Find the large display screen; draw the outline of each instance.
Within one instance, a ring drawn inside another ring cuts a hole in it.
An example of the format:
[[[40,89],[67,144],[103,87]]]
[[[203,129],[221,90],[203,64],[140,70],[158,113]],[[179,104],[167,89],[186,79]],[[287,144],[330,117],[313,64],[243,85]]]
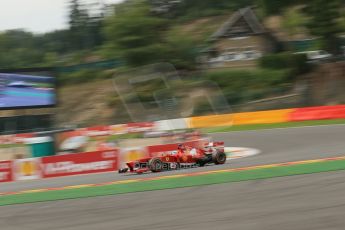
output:
[[[53,107],[56,103],[55,78],[46,76],[39,76],[22,74],[4,73],[0,73],[0,109],[9,109],[28,108]]]

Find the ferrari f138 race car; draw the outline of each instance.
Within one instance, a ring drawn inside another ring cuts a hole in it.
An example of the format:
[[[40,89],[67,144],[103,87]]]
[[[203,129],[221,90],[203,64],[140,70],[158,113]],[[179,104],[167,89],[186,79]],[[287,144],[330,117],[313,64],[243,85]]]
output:
[[[201,167],[207,164],[224,164],[226,161],[226,155],[224,152],[224,142],[211,142],[206,144],[203,148],[198,148],[182,145],[183,144],[178,145],[177,151],[173,151],[156,157],[148,157],[126,163],[127,167],[119,169],[118,173],[135,173],[140,174],[146,172],[158,172],[170,170],[175,170],[185,168],[197,167]]]

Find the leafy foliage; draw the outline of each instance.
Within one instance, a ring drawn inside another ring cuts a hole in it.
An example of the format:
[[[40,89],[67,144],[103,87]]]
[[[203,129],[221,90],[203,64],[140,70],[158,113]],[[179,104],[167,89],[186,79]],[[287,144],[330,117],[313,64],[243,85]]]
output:
[[[291,73],[288,69],[286,70],[258,69],[260,70],[244,71],[246,70],[228,71],[220,71],[207,73],[202,77],[217,83],[224,93],[228,101],[232,105],[242,103],[247,101],[254,100],[277,93],[283,93],[286,89],[286,83],[291,76]]]
[[[307,58],[305,54],[298,54],[284,53],[280,53],[278,54],[274,54],[266,55],[260,58],[259,60],[259,64],[262,68],[271,69],[288,69],[293,70],[293,74],[296,75],[303,74],[309,71],[310,70],[310,66],[307,62]]]
[[[109,46],[114,48],[120,51],[120,54],[128,64],[133,66],[147,64],[159,59],[161,47],[160,44],[161,38],[160,31],[164,29],[165,24],[163,19],[150,15],[150,11],[149,6],[142,2],[128,3],[124,2],[119,9],[117,14],[108,19],[106,23],[105,31]]]
[[[102,42],[101,28],[103,19],[103,15],[95,16],[91,17],[87,9],[81,4],[79,0],[71,0],[70,3],[69,28],[69,34],[70,48],[76,50],[91,48],[100,45]]]
[[[304,14],[303,13],[301,7],[291,7],[287,9],[286,10],[283,15],[284,19],[282,26],[283,24],[283,26],[288,32],[290,36],[293,35],[305,32],[304,29],[307,23],[307,16]]]
[[[9,68],[19,66],[25,66],[36,65],[44,61],[44,53],[40,49],[39,45],[36,41],[34,36],[30,33],[18,30],[12,30],[14,31],[9,31],[0,35],[0,68]]]
[[[206,0],[201,1],[195,0],[185,0],[183,2],[178,9],[178,15],[189,19],[208,16],[217,15],[221,12],[226,10],[239,8],[245,6],[249,4],[251,4],[251,0],[238,1],[216,0],[218,1]]]
[[[195,61],[197,57],[198,54],[194,40],[187,37],[171,36],[167,39],[166,46],[166,53],[170,55],[168,56],[170,57],[168,61],[173,64],[176,68],[181,69],[194,69],[195,67]]]
[[[68,57],[73,56],[82,50],[91,50],[98,46],[103,42],[103,38],[101,32],[103,18],[90,17],[86,9],[85,9],[80,5],[78,0],[71,0],[70,25],[70,29],[59,30],[43,34],[34,34],[21,30],[12,30],[0,33],[0,68],[16,68],[42,66],[51,66],[56,64],[60,59],[64,59],[66,61],[70,61]],[[74,55],[68,55],[72,53]]]
[[[310,1],[306,0],[286,0],[282,1],[272,0],[261,0],[255,2],[259,3],[265,15],[271,15],[280,14],[285,9],[290,6],[298,4],[306,4]]]
[[[169,34],[169,36],[166,36],[166,32],[170,25],[168,21],[152,14],[149,6],[144,2],[139,1],[137,2],[125,2],[119,8],[117,13],[107,20],[105,30],[107,37],[107,47],[111,47],[115,50],[119,51],[118,53],[126,62],[129,66],[138,66],[162,61],[171,62],[179,68],[193,68],[197,53],[195,49],[196,46],[193,40],[187,37],[183,37]]]
[[[340,17],[340,9],[342,9],[340,4],[340,0],[311,0],[308,5],[307,10],[308,15],[311,17],[308,26],[312,34],[322,37],[324,42],[323,44],[323,48],[333,53],[336,53],[338,49],[338,39],[335,35],[345,29],[340,27],[338,20]]]
[[[9,31],[0,33],[0,68],[16,68],[27,67],[77,64],[93,57],[110,59],[119,58],[126,62],[129,66],[138,66],[158,62],[171,62],[180,69],[195,69],[195,60],[199,50],[204,44],[207,36],[218,28],[218,20],[222,21],[232,12],[242,7],[253,5],[258,6],[260,11],[265,12],[266,15],[279,13],[283,12],[285,19],[284,26],[293,34],[306,24],[307,18],[303,10],[295,11],[292,6],[302,4],[306,6],[309,19],[309,28],[312,33],[322,37],[323,45],[327,50],[334,51],[337,45],[336,34],[344,29],[344,4],[340,8],[341,0],[288,0],[284,1],[268,0],[202,0],[183,0],[179,1],[161,0],[132,0],[117,4],[112,8],[108,8],[108,12],[115,11],[113,15],[106,15],[105,11],[95,16],[87,5],[83,5],[81,0],[69,0],[70,4],[69,19],[69,28],[42,34],[34,34],[20,30]],[[217,15],[221,19],[210,20],[211,25],[200,23],[196,31],[185,31],[183,25],[188,25],[192,19],[198,18],[202,22],[204,16]],[[164,6],[173,2],[174,7],[170,8],[175,12],[167,16],[153,12],[153,5]]]

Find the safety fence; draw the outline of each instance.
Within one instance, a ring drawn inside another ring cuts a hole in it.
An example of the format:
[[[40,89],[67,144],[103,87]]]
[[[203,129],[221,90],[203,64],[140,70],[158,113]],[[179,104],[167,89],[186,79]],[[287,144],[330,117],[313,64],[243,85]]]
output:
[[[199,128],[223,126],[250,125],[251,124],[267,124],[288,122],[314,120],[333,119],[345,119],[345,105],[337,105],[335,106],[324,106],[273,110],[227,114],[204,116],[185,118],[158,121],[154,122],[143,122],[101,126],[96,126],[84,128],[80,128],[68,133],[67,135],[76,136],[101,136],[125,134],[132,133],[166,131],[193,128]],[[26,134],[0,135],[0,144],[24,143],[27,138],[35,137],[36,133],[28,133]]]

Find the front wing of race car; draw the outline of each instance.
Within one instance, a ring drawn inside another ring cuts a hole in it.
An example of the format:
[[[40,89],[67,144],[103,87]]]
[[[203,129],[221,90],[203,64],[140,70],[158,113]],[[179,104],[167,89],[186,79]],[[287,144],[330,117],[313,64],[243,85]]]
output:
[[[162,157],[148,158],[144,158],[139,160],[126,163],[127,167],[128,168],[123,168],[118,171],[120,173],[127,173],[127,172],[140,174],[146,172],[158,172],[163,171],[174,170],[178,169],[180,165],[178,157],[174,156],[164,156]]]

